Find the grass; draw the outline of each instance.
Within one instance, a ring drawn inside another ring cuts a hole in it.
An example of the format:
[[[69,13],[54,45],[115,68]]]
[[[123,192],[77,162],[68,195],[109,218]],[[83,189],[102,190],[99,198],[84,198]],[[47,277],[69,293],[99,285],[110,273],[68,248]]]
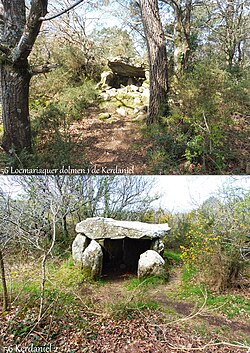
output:
[[[163,255],[164,259],[170,261],[168,260],[172,260],[174,263],[175,264],[180,264],[181,262],[181,252],[179,251],[164,250],[164,254]]]
[[[127,290],[131,291],[136,289],[141,286],[148,288],[156,287],[157,286],[166,283],[166,278],[163,277],[151,276],[144,279],[133,278],[129,280],[126,284],[126,286]]]
[[[74,302],[81,302],[91,303],[91,298],[87,295],[78,297],[82,288],[88,287],[88,288],[98,292],[100,288],[106,288],[107,282],[100,280],[95,282],[88,279],[79,267],[75,266],[71,256],[69,258],[60,262],[52,261],[48,262],[47,273],[48,280],[46,282],[45,297],[48,306],[55,300],[66,306]],[[169,298],[184,301],[199,302],[201,305],[204,300],[204,293],[207,293],[206,307],[208,311],[226,315],[228,319],[248,317],[250,310],[250,304],[248,299],[240,295],[230,294],[217,294],[213,293],[204,285],[195,283],[195,278],[196,270],[183,268],[181,281],[179,285],[171,290],[168,294]],[[11,296],[11,300],[22,305],[27,305],[31,307],[37,307],[40,294],[40,279],[39,275],[40,267],[39,263],[29,265],[25,264],[19,271],[13,268],[10,272],[11,281],[8,281],[8,289]],[[124,298],[115,303],[108,303],[110,312],[121,311],[122,306],[130,311],[137,308],[150,307],[157,307],[157,303],[153,302],[147,298],[147,293],[159,286],[166,285],[166,288],[172,284],[167,284],[166,278],[151,276],[145,279],[131,278],[122,284],[122,290],[124,293]],[[180,254],[172,251],[165,251],[164,256],[165,258],[174,260],[178,265],[180,261]],[[132,297],[128,307],[127,298],[128,296]],[[0,283],[0,291],[3,287]],[[111,301],[111,297],[107,299]],[[134,296],[133,292],[137,293]]]
[[[207,300],[207,304],[208,308],[216,312],[220,312],[224,314],[230,319],[232,319],[236,317],[249,317],[250,313],[250,304],[249,300],[238,295],[229,294],[221,295],[215,295],[211,293],[210,292]]]
[[[197,283],[195,279],[197,272],[195,268],[191,269],[188,269],[184,267],[182,271],[182,279],[180,285],[176,290],[169,294],[173,298],[177,298],[181,300],[189,301],[194,302],[198,302],[201,306],[204,301],[204,296],[207,295],[206,304],[206,310],[211,313],[225,315],[229,319],[233,319],[237,318],[242,319],[249,317],[250,311],[250,304],[249,299],[242,296],[229,293],[222,294],[212,293],[206,285]]]

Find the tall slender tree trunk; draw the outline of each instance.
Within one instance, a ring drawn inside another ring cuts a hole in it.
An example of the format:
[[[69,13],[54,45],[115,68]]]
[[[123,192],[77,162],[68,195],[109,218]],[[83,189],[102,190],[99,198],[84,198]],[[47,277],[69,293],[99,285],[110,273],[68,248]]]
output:
[[[190,52],[191,25],[191,18],[192,6],[193,0],[186,0],[184,7],[180,4],[174,1],[171,1],[173,8],[175,12],[175,28],[174,39],[175,37],[174,44],[174,55],[175,73],[177,78],[188,68]]]
[[[4,130],[2,145],[5,151],[10,154],[14,152],[19,152],[25,150],[29,151],[31,148],[31,137],[29,111],[29,87],[31,76],[28,70],[28,62],[22,64],[22,66],[16,67],[12,65],[5,64],[1,66],[1,77],[2,99],[2,115]]]
[[[167,58],[165,36],[159,14],[158,0],[141,0],[140,5],[145,36],[147,44],[149,60],[150,91],[149,106],[149,112],[147,120],[147,124],[157,123],[159,122],[160,116],[167,115],[169,111],[168,102],[168,62]]]
[[[5,274],[5,270],[3,256],[1,249],[0,252],[0,265],[1,277],[3,289],[3,311],[7,311],[9,307],[8,294],[6,280]]]
[[[66,240],[67,240],[69,234],[67,224],[67,215],[65,214],[64,216],[63,214],[62,221],[63,237],[64,242]]]

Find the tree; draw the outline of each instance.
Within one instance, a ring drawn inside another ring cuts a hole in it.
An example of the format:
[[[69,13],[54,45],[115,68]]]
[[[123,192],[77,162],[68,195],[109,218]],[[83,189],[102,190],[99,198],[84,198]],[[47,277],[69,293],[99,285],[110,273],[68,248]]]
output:
[[[24,149],[31,150],[31,137],[29,111],[28,101],[29,97],[29,84],[33,73],[28,62],[28,57],[31,51],[40,30],[42,23],[40,18],[46,16],[48,0],[33,0],[27,19],[26,16],[25,0],[12,0],[14,1],[1,0],[0,15],[2,22],[0,37],[1,39],[0,51],[1,73],[2,99],[2,113],[4,129],[4,133],[2,145],[6,152],[12,154],[13,150],[19,152]]]
[[[28,59],[41,28],[43,21],[49,19],[56,17],[65,12],[66,10],[54,16],[46,19],[48,0],[32,0],[30,8],[26,9],[25,0],[0,0],[0,62],[1,78],[2,100],[2,114],[4,129],[4,133],[2,146],[7,153],[12,155],[20,152],[24,150],[31,151],[31,135],[29,111],[29,88],[31,77],[35,74],[49,71],[50,67],[47,65],[40,67],[30,67]],[[81,0],[72,5],[68,10],[84,0]]]
[[[109,59],[116,56],[123,57],[130,59],[135,59],[136,55],[135,49],[133,47],[133,43],[132,39],[127,31],[116,26],[114,27],[103,28],[98,31],[94,31],[91,36],[94,39],[95,45],[99,47],[99,51],[101,52],[102,58],[106,58]]]
[[[10,198],[8,194],[4,193],[4,192],[0,187],[0,244],[0,269],[3,292],[2,296],[3,300],[3,304],[2,311],[7,311],[9,308],[9,297],[8,293],[6,277],[5,272],[5,261],[6,249],[9,242],[14,238],[14,234],[13,229],[11,224],[9,228],[8,220],[10,207]]]
[[[3,306],[2,311],[7,311],[9,307],[8,293],[5,274],[5,269],[3,255],[1,248],[0,250],[0,267],[2,283],[3,291]]]
[[[223,291],[227,288],[234,286],[239,278],[240,274],[249,263],[249,246],[247,243],[247,235],[249,230],[250,220],[249,216],[250,198],[250,192],[240,188],[233,188],[232,184],[224,187],[218,193],[218,198],[211,197],[203,203],[199,209],[191,211],[185,218],[190,223],[185,234],[186,240],[186,244],[182,245],[182,258],[185,264],[197,269],[201,280],[207,282],[214,289],[218,291]]]
[[[194,0],[184,0],[186,1],[178,0],[160,0],[163,2],[169,4],[173,8],[175,16],[174,23],[174,31],[173,35],[174,47],[174,64],[175,72],[177,76],[184,70],[188,67],[191,45],[191,16],[194,4]]]
[[[21,186],[25,195],[25,199],[32,203],[33,207],[38,212],[32,211],[32,220],[29,215],[22,211],[22,216],[23,226],[27,229],[28,225],[32,225],[30,230],[35,228],[35,224],[39,224],[40,229],[42,223],[47,230],[49,226],[44,223],[46,218],[44,214],[41,214],[40,207],[47,209],[50,207],[50,200],[55,198],[60,206],[57,217],[60,221],[64,241],[68,236],[68,219],[70,215],[71,222],[80,221],[86,218],[95,216],[110,217],[118,219],[128,219],[133,212],[136,213],[144,212],[148,209],[152,202],[159,197],[156,195],[149,195],[154,185],[154,179],[137,176],[132,177],[128,176],[66,176],[28,176],[11,178],[12,183],[16,183]],[[39,213],[42,219],[39,221]]]
[[[214,0],[211,4],[206,6],[207,10],[208,20],[207,22],[210,33],[210,42],[216,43],[218,47],[218,51],[223,54],[222,59],[226,62],[228,70],[232,71],[234,65],[243,66],[244,62],[246,62],[245,56],[248,50],[246,50],[249,43],[249,0]]]
[[[144,30],[148,50],[149,66],[150,86],[149,113],[147,123],[150,124],[159,122],[160,115],[167,115],[169,110],[168,103],[168,93],[169,89],[168,84],[168,64],[165,37],[159,13],[158,0],[142,0],[139,2],[140,6]]]

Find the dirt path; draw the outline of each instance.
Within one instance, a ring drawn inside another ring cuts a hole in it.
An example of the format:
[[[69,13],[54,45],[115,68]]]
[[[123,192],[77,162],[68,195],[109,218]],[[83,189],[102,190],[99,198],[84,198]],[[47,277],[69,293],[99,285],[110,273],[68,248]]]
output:
[[[150,295],[151,299],[155,301],[164,309],[170,310],[170,313],[175,312],[179,318],[183,319],[187,318],[187,322],[192,326],[193,323],[198,323],[199,326],[205,325],[210,332],[222,328],[226,328],[229,333],[229,337],[235,337],[236,340],[242,333],[246,335],[250,332],[250,322],[244,322],[234,319],[228,319],[226,316],[218,314],[215,310],[211,310],[205,304],[204,309],[200,310],[201,304],[200,306],[196,303],[189,300],[182,300],[171,297],[171,293],[176,293],[181,283],[181,273],[180,269],[175,269],[172,275],[168,284],[159,286],[155,288],[150,291]],[[189,320],[188,317],[193,315],[193,318]]]
[[[144,123],[127,116],[126,117],[114,115],[110,119],[102,120],[98,117],[98,112],[94,107],[89,113],[88,117],[80,121],[76,121],[71,125],[70,129],[75,146],[72,155],[79,157],[75,162],[79,165],[79,158],[84,154],[85,159],[90,162],[91,166],[96,167],[102,174],[109,173],[107,169],[116,170],[114,168],[123,169],[122,174],[146,174],[146,156],[147,144],[140,131],[140,126]]]

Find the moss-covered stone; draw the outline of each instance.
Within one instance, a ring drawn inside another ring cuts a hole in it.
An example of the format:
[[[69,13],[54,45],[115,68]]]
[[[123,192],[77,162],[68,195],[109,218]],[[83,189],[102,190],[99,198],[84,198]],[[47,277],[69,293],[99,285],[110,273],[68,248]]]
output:
[[[109,113],[101,113],[98,115],[99,119],[104,120],[111,118],[111,114]]]

